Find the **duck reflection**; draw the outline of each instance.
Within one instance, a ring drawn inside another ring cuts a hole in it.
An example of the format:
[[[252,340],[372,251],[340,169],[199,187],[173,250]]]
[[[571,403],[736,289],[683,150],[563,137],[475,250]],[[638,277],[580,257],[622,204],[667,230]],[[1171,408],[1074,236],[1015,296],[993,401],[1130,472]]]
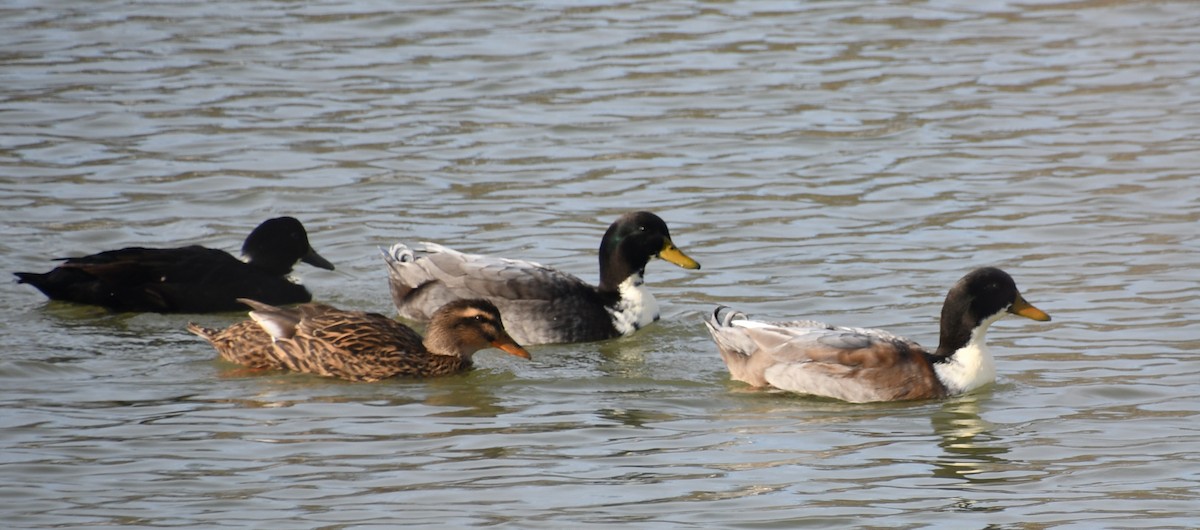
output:
[[[426,381],[429,394],[421,401],[426,405],[451,408],[433,415],[441,417],[471,417],[492,418],[512,413],[518,410],[506,399],[494,391],[514,382],[514,378],[507,374],[473,372],[468,374],[435,380]]]
[[[938,478],[949,478],[978,483],[1003,482],[1005,478],[987,478],[978,475],[1000,470],[1007,467],[1008,461],[1001,456],[1009,452],[1007,448],[996,444],[1000,438],[992,433],[993,425],[979,417],[980,394],[970,394],[946,401],[940,410],[932,415],[931,422],[934,430],[942,439],[939,445],[945,452],[935,464],[933,475]]]

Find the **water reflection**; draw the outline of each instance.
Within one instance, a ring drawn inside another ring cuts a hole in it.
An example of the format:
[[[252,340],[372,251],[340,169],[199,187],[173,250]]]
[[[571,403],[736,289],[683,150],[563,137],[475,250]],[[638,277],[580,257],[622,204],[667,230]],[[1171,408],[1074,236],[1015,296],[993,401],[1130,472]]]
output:
[[[674,415],[656,411],[637,409],[614,409],[606,408],[596,411],[600,418],[606,420],[622,425],[635,428],[647,428],[648,424],[670,421],[677,417]]]
[[[496,390],[505,388],[504,380],[514,379],[501,373],[485,373],[477,372],[434,379],[423,382],[405,382],[411,384],[425,384],[428,394],[422,403],[436,407],[445,407],[453,409],[434,414],[441,417],[497,417],[515,412],[513,407],[505,404],[507,399],[497,395]]]
[[[648,372],[646,361],[648,355],[655,354],[644,342],[650,338],[635,336],[597,343],[597,350],[600,356],[596,369],[608,376],[627,378],[640,378],[652,376]]]
[[[659,211],[706,269],[689,275],[651,264],[650,281],[664,319],[630,338],[595,344],[539,347],[527,366],[482,353],[477,370],[457,378],[359,385],[290,374],[226,374],[208,346],[182,330],[187,318],[119,315],[44,300],[25,286],[0,287],[2,467],[0,510],[14,526],[358,527],[393,526],[578,528],[628,522],[645,529],[922,526],[978,527],[980,510],[994,526],[1194,526],[1198,470],[1196,333],[1198,64],[1195,5],[1190,2],[806,2],[629,2],[561,9],[554,3],[459,2],[449,9],[339,2],[160,3],[158,17],[145,16],[145,4],[116,0],[97,10],[28,1],[0,16],[7,107],[0,128],[0,233],[3,270],[27,270],[78,250],[188,241],[219,246],[241,237],[246,215],[267,211],[311,216],[340,271],[302,274],[313,294],[336,305],[391,312],[375,247],[400,239],[469,242],[472,251],[534,259],[593,280],[598,225],[631,208]],[[1053,308],[1055,323],[1037,330],[1010,324],[993,340],[1008,357],[1001,368],[1023,391],[1004,388],[942,402],[857,405],[758,391],[731,382],[699,319],[718,302],[756,313],[859,322],[931,341],[945,280],[984,264],[1021,264],[1020,283]],[[245,318],[230,313],[204,325]]]
[[[944,402],[939,410],[932,415],[930,420],[936,434],[942,438],[938,445],[945,451],[935,464],[933,476],[939,478],[949,478],[977,483],[1003,482],[1009,479],[982,476],[978,475],[999,470],[1006,466],[1007,461],[1001,456],[1009,452],[1007,448],[996,444],[999,438],[992,433],[993,425],[980,417],[980,400],[987,397],[987,393],[976,393],[955,398]]]

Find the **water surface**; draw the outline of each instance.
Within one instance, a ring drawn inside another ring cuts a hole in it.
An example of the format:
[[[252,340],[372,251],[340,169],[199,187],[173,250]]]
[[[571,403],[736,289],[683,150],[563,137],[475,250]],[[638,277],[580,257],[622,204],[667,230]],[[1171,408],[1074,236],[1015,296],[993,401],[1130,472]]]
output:
[[[306,222],[314,246],[338,271],[296,270],[320,301],[390,313],[379,245],[418,240],[539,261],[595,281],[595,250],[605,227],[625,210],[652,209],[668,221],[676,243],[705,267],[692,272],[654,261],[646,273],[663,309],[663,321],[633,337],[595,344],[535,347],[532,362],[483,351],[476,372],[440,380],[352,384],[299,375],[247,375],[182,329],[188,319],[225,326],[240,315],[128,315],[46,301],[27,285],[0,287],[0,449],[0,513],[10,527],[423,527],[600,528],[990,527],[995,528],[1185,527],[1195,525],[1200,473],[1197,294],[1200,138],[1200,16],[1191,2],[748,2],[557,3],[217,2],[111,2],[7,2],[0,8],[0,270],[43,271],[55,258],[126,246],[198,243],[234,251],[251,228],[267,216],[293,215]],[[730,380],[699,320],[720,302],[765,318],[816,318],[839,324],[882,327],[934,345],[939,305],[949,286],[970,268],[1001,265],[1052,322],[1009,319],[991,328],[1000,380],[977,393],[941,402],[860,405],[756,391]]]

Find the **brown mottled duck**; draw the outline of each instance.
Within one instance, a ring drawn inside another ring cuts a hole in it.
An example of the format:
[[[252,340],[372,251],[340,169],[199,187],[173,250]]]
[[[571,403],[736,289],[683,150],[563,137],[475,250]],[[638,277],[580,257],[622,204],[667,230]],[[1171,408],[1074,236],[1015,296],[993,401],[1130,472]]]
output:
[[[458,300],[446,304],[433,315],[424,340],[416,331],[383,315],[359,311],[347,311],[321,304],[305,304],[291,308],[282,308],[244,299],[240,302],[252,307],[251,320],[242,322],[220,331],[189,325],[188,329],[212,343],[224,359],[252,367],[284,369],[356,381],[376,381],[393,377],[434,377],[462,372],[471,368],[473,353],[485,348],[495,347],[517,357],[530,358],[529,353],[509,336],[503,325],[499,310],[487,300]]]

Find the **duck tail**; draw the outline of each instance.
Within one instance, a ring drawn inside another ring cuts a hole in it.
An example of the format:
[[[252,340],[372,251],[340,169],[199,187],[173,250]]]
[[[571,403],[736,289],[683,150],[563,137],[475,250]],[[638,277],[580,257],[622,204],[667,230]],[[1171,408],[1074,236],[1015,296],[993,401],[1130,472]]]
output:
[[[710,317],[705,320],[711,328],[715,328],[730,327],[732,320],[743,320],[748,319],[747,315],[728,306],[718,305]]]
[[[186,326],[186,330],[210,342],[212,342],[220,330],[218,330],[201,326],[193,322],[189,322]]]
[[[414,248],[402,243],[397,243],[386,249],[380,248],[388,268],[388,286],[395,306],[402,316],[413,317],[405,314],[405,309],[411,302],[411,298],[422,291],[422,287],[430,283],[427,273],[422,266],[416,264],[420,258]],[[429,314],[424,316],[429,319]]]
[[[239,302],[252,308],[248,315],[274,339],[289,339],[295,336],[298,325],[303,316],[302,312],[296,309],[282,308],[249,299],[239,298]]]
[[[709,317],[704,320],[708,330],[727,364],[735,359],[729,356],[734,355],[740,362],[749,357],[755,349],[753,342],[746,334],[744,329],[732,325],[733,320],[744,320],[748,318],[747,314],[722,305],[717,307]]]
[[[57,294],[54,283],[52,281],[49,273],[39,273],[17,272],[13,274],[15,275],[17,284],[26,284],[31,285],[47,296],[53,298]]]
[[[413,249],[403,243],[394,243],[390,248],[378,247],[383,255],[385,260],[391,268],[400,263],[409,263],[415,261],[416,257]]]

